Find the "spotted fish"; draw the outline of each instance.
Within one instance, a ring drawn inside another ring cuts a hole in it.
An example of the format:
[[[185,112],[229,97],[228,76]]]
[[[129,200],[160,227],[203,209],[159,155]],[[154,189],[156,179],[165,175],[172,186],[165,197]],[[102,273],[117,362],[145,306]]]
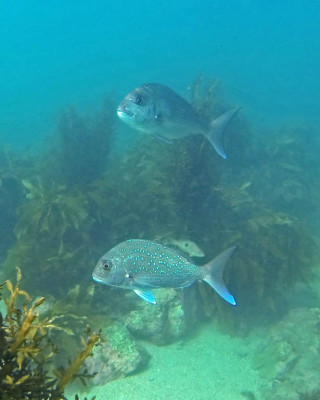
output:
[[[136,239],[132,239],[121,243],[110,250],[101,257],[95,267],[93,273],[93,277],[94,281],[115,287],[133,290],[136,294],[149,303],[157,304],[151,289],[160,288],[182,288],[187,287],[200,280],[207,282],[220,296],[232,305],[236,305],[234,297],[230,294],[223,281],[223,271],[228,260],[234,251],[235,247],[228,248],[211,261],[203,266],[197,266],[190,260],[171,248],[152,241]]]

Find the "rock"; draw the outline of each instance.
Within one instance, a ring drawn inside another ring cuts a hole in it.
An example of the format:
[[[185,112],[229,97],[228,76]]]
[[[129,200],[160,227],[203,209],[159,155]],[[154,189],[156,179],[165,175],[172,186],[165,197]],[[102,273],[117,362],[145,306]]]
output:
[[[150,358],[145,349],[135,343],[127,329],[123,324],[117,322],[113,324],[105,330],[104,335],[107,341],[95,347],[92,357],[88,358],[85,363],[87,369],[89,374],[98,373],[95,377],[90,380],[90,384],[97,385],[102,385],[112,380],[126,376],[133,373],[147,365],[149,358]]]
[[[264,390],[263,398],[267,400],[299,400],[308,398],[320,398],[320,382],[319,378],[320,364],[320,309],[316,308],[298,308],[291,311],[265,335],[266,339],[263,345],[258,349],[255,361],[258,368],[267,381],[271,382],[270,386]]]
[[[154,291],[157,302],[157,306],[145,302],[141,302],[138,309],[130,312],[125,319],[125,324],[131,333],[136,337],[140,339],[147,339],[159,345],[163,345],[168,344],[174,341],[181,340],[186,333],[188,326],[188,316],[186,313],[184,303],[184,295],[182,290],[166,289],[159,289]]]

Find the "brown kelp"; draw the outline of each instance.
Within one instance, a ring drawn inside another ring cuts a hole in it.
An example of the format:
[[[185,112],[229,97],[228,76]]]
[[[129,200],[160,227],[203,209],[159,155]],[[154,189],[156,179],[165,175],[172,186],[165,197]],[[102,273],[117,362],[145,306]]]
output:
[[[0,244],[0,259],[2,259],[7,249],[14,241],[13,229],[17,220],[16,211],[19,206],[23,204],[24,200],[24,188],[20,180],[17,176],[14,166],[15,162],[11,158],[11,154],[9,150],[0,147],[0,222],[1,220],[0,229],[0,235],[1,239]]]
[[[14,230],[17,240],[14,246],[9,250],[6,265],[27,265],[34,264],[38,265],[43,264],[40,272],[30,280],[30,288],[38,287],[42,289],[41,281],[44,283],[52,274],[52,267],[64,259],[66,264],[72,256],[74,251],[78,254],[73,255],[78,257],[82,250],[83,245],[86,241],[86,231],[83,227],[86,223],[88,226],[90,221],[88,214],[86,199],[78,192],[78,197],[76,194],[70,195],[66,193],[64,187],[52,184],[48,188],[44,188],[41,183],[23,182],[28,191],[28,201],[18,209],[18,221]],[[59,283],[59,277],[57,274],[56,279],[57,286]],[[70,242],[72,236],[72,246]]]
[[[92,123],[72,112],[64,116],[59,128],[71,142],[66,146],[62,140],[43,157],[36,159],[28,177],[22,176],[27,197],[18,210],[15,228],[16,243],[9,249],[5,271],[9,277],[11,265],[20,265],[28,272],[24,277],[27,287],[34,292],[48,292],[61,298],[78,283],[81,293],[85,293],[91,279],[92,270],[97,259],[110,248],[128,238],[156,239],[161,237],[188,238],[199,244],[206,254],[206,261],[231,245],[238,245],[227,272],[228,285],[238,301],[239,311],[232,310],[232,318],[243,313],[254,316],[261,313],[261,307],[271,310],[279,309],[281,304],[276,297],[298,281],[309,279],[316,251],[311,236],[305,225],[307,212],[298,205],[302,203],[301,193],[307,194],[309,204],[315,204],[319,187],[315,172],[304,166],[316,164],[316,158],[305,159],[305,144],[297,145],[297,134],[284,130],[257,140],[240,110],[226,133],[227,160],[218,158],[205,138],[194,136],[168,144],[143,134],[139,135],[132,146],[121,154],[113,155],[109,147],[104,147],[102,130],[90,128]],[[212,84],[199,77],[191,88],[191,97],[194,106],[203,117],[210,119],[231,107],[223,100],[216,80]],[[207,315],[225,315],[227,308],[205,285],[199,284],[201,306]],[[113,313],[125,313],[135,306],[125,299],[125,292],[106,290],[100,303],[106,303]],[[82,146],[73,146],[73,136],[80,138],[98,131],[96,138],[103,152]],[[83,165],[96,163],[95,154],[103,161],[94,173],[90,170],[83,180],[78,177],[83,173],[80,160],[85,160]],[[104,131],[108,137],[114,130],[112,119],[106,119]],[[54,163],[43,163],[43,158],[52,159],[54,153],[59,154]],[[73,305],[81,309],[81,295]],[[289,212],[289,204],[295,204],[294,212]],[[311,175],[313,184],[305,184]],[[87,297],[83,296],[83,301],[88,308]],[[319,148],[315,141],[314,152]],[[61,172],[54,178],[54,171]],[[96,306],[94,312],[100,312]]]
[[[56,138],[51,141],[51,147],[38,157],[38,161],[34,163],[35,169],[27,178],[24,174],[21,180],[24,189],[26,199],[18,211],[18,219],[14,229],[17,242],[9,249],[6,265],[28,265],[38,265],[42,264],[41,271],[28,282],[28,287],[32,290],[36,288],[46,290],[43,285],[52,275],[56,269],[61,271],[62,264],[67,273],[63,278],[59,271],[56,275],[56,285],[47,286],[47,292],[56,293],[65,289],[65,284],[69,290],[69,281],[74,282],[79,271],[69,267],[75,260],[82,260],[81,265],[85,266],[85,260],[90,253],[89,245],[91,234],[101,218],[100,214],[101,208],[98,203],[101,198],[91,190],[83,188],[96,180],[104,173],[110,150],[113,133],[113,118],[110,111],[112,109],[109,100],[106,100],[101,110],[90,116],[81,116],[73,109],[64,110],[61,114],[58,125]]]
[[[55,162],[56,169],[55,176],[60,175],[60,182],[64,181],[68,186],[78,184],[87,184],[102,175],[105,169],[111,147],[113,136],[114,125],[113,106],[110,100],[106,99],[101,110],[88,116],[80,116],[74,108],[70,107],[62,111],[59,118],[56,141],[56,151],[52,157],[51,162]]]
[[[90,354],[94,345],[99,341],[100,335],[89,332],[87,341],[83,340],[83,348],[64,372],[66,373],[57,379],[52,374],[54,368],[53,359],[59,348],[50,335],[52,330],[62,330],[60,326],[56,324],[56,318],[39,319],[38,310],[45,300],[42,296],[31,303],[31,299],[28,293],[20,288],[21,272],[18,267],[17,272],[17,282],[15,286],[9,280],[0,286],[2,290],[5,284],[9,292],[9,297],[4,298],[7,309],[6,315],[0,314],[0,398],[4,400],[21,399],[50,399],[55,400],[66,399],[63,392],[66,385],[77,376],[83,379],[89,377],[85,371],[79,374],[79,367]],[[17,304],[22,298],[25,299],[21,308]]]

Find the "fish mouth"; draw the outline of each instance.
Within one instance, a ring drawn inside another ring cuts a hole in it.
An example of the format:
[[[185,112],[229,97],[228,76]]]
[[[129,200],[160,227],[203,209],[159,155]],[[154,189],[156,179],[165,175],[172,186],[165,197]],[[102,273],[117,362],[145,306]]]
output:
[[[93,275],[92,276],[94,281],[100,283],[104,283],[104,281],[103,280],[98,278],[97,276]]]
[[[131,112],[125,109],[118,108],[117,110],[117,114],[119,118],[127,117],[131,117],[130,118],[134,116],[135,115]]]

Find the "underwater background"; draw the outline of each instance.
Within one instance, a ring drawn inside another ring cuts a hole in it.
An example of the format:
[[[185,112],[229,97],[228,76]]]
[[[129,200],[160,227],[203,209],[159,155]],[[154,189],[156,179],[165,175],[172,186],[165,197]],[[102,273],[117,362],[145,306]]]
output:
[[[320,244],[320,115],[320,4],[316,1],[165,1],[161,2],[57,1],[14,1],[0,3],[0,318],[0,399],[140,399],[256,399],[319,400],[320,341],[319,336],[320,308],[319,248]],[[230,246],[238,246],[226,269],[225,280],[238,305],[232,308],[205,283],[199,282],[184,290],[164,289],[155,290],[158,306],[148,305],[131,292],[92,283],[92,271],[100,256],[122,241],[133,238],[155,240],[183,252],[186,239],[200,248],[205,257],[192,257],[196,265],[205,263]],[[167,85],[191,103],[200,116],[209,121],[236,105],[242,108],[225,132],[226,161],[217,155],[203,136],[190,136],[169,144],[125,126],[116,116],[117,105],[129,91],[148,81]]]

